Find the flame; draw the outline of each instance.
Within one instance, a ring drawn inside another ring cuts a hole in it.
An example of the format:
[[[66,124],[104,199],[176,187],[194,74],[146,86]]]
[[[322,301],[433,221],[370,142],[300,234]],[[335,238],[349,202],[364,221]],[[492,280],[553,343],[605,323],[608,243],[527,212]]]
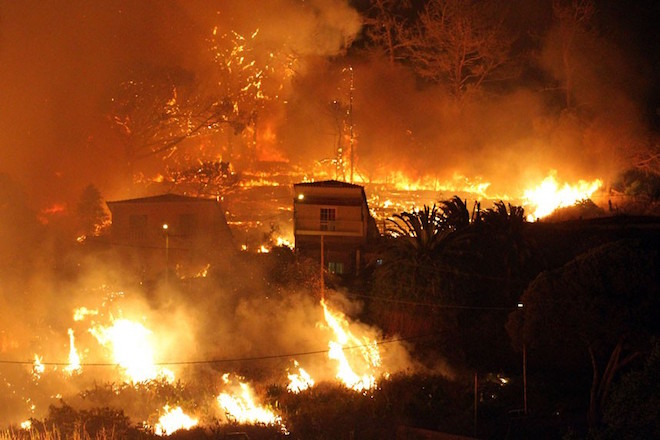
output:
[[[142,324],[125,319],[116,319],[111,327],[97,326],[89,330],[101,344],[113,350],[114,361],[125,370],[126,374],[133,383],[142,382],[162,377],[171,382],[175,379],[172,372],[166,369],[156,367],[153,360],[154,355],[150,339],[151,331],[145,328]]]
[[[381,368],[381,360],[377,342],[366,337],[359,338],[348,329],[349,323],[341,312],[331,312],[324,300],[321,301],[327,326],[334,332],[335,339],[329,342],[329,358],[338,362],[338,370],[336,376],[346,387],[359,391],[370,389],[376,386],[375,373]],[[359,351],[359,356],[351,356],[351,361],[346,355],[345,351],[349,343],[355,351]]]
[[[287,376],[289,380],[289,385],[287,386],[287,390],[294,393],[298,393],[314,386],[315,382],[310,375],[310,374],[300,367],[298,362],[294,360],[294,366],[298,369],[298,373],[289,373]]]
[[[277,237],[276,241],[276,245],[280,247],[289,247],[287,248],[293,249],[294,247],[293,243],[289,240],[287,238],[281,237]]]
[[[524,204],[529,205],[534,207],[534,212],[528,216],[528,220],[533,221],[550,214],[555,210],[562,207],[572,206],[577,202],[590,198],[594,192],[602,186],[602,182],[599,178],[592,181],[579,180],[577,184],[573,185],[566,183],[561,188],[555,177],[555,172],[552,172],[549,176],[544,179],[542,183],[532,189],[525,190],[524,195]]]
[[[167,405],[163,408],[164,414],[159,419],[158,423],[155,425],[154,430],[155,434],[161,436],[165,435],[168,436],[175,432],[183,429],[188,430],[198,424],[198,419],[194,419],[184,413],[181,407],[171,408]]]
[[[67,208],[66,203],[55,203],[48,207],[44,208],[38,213],[37,217],[40,222],[44,225],[48,225],[50,221],[53,216],[61,215],[66,212]]]
[[[383,183],[391,183],[398,191],[430,191],[465,192],[481,196],[487,198],[486,191],[492,183],[483,181],[479,177],[472,179],[455,172],[450,180],[441,180],[434,176],[424,176],[415,180],[411,179],[400,172],[395,172],[388,175]]]
[[[74,340],[74,334],[73,330],[69,327],[68,331],[70,343],[69,360],[69,365],[65,369],[69,374],[80,373],[81,369],[80,358],[76,350]]]
[[[95,309],[90,310],[85,307],[81,307],[74,310],[74,314],[73,318],[75,322],[82,321],[86,316],[93,315],[97,315],[99,314],[98,310],[93,310]]]
[[[234,394],[223,392],[217,398],[218,404],[225,412],[228,418],[240,424],[253,424],[280,425],[285,429],[282,423],[282,418],[269,409],[255,402],[255,394],[248,384],[239,381],[237,386],[232,384]],[[225,374],[222,379],[226,384],[230,385],[229,374]]]
[[[42,357],[35,354],[34,359],[32,371],[33,372],[33,376],[38,380],[45,371],[45,367],[42,362]]]

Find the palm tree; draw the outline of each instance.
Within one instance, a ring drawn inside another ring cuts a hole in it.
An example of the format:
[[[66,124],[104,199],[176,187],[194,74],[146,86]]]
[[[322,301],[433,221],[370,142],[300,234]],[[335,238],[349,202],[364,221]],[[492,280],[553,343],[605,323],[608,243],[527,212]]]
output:
[[[436,205],[430,207],[425,205],[421,210],[396,214],[389,222],[384,252],[384,263],[380,270],[380,275],[389,287],[396,289],[393,294],[419,298],[435,297],[436,293],[438,266],[438,254],[452,232],[446,225],[441,212]]]
[[[451,199],[439,202],[441,207],[443,221],[446,223],[447,227],[456,231],[460,231],[465,229],[470,226],[470,214],[464,201],[457,196],[453,196]]]
[[[486,237],[490,238],[493,247],[491,259],[496,260],[501,258],[505,272],[505,290],[508,297],[512,300],[511,283],[513,273],[519,271],[530,254],[530,248],[523,233],[526,220],[524,214],[524,208],[500,201],[494,203],[494,207],[484,211],[481,215],[481,220]]]

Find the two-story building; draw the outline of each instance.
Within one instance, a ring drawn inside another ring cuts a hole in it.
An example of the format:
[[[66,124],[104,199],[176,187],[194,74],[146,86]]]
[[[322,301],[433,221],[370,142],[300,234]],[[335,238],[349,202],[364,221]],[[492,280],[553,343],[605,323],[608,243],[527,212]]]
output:
[[[231,233],[221,204],[215,199],[192,197],[173,194],[106,202],[112,217],[110,236],[112,244],[140,257],[143,263],[173,270],[179,265],[193,265],[197,263],[209,262],[217,254],[233,250],[234,246]]]
[[[319,182],[294,184],[294,228],[295,250],[298,255],[318,259],[322,259],[328,272],[339,274],[355,274],[364,262],[364,251],[370,237],[378,232],[369,211],[363,186],[332,180]]]

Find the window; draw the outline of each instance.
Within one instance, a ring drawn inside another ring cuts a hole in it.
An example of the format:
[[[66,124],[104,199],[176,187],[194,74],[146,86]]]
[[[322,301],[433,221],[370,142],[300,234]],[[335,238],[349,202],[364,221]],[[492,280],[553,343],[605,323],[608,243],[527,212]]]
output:
[[[197,234],[197,218],[195,214],[180,214],[179,220],[180,234],[184,236],[189,236]]]
[[[325,231],[335,231],[336,208],[320,208],[320,230]]]
[[[147,229],[147,215],[129,215],[129,238],[134,239],[144,239],[146,235]]]
[[[334,274],[338,274],[340,275],[344,273],[343,264],[344,263],[338,262],[329,262],[328,265],[328,272]]]

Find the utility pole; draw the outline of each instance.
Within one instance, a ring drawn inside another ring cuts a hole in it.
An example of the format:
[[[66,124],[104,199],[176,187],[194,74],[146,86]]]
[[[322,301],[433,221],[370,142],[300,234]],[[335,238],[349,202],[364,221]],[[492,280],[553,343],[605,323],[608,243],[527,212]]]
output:
[[[166,287],[169,287],[169,227],[167,223],[166,223],[162,225],[162,228],[164,232],[165,238],[165,283]]]
[[[528,415],[527,389],[527,363],[526,348],[526,344],[523,344],[523,388],[524,410],[524,415]]]
[[[321,299],[323,302],[324,298],[324,236],[325,235],[321,234],[320,239],[320,260],[321,264],[320,265],[321,295]]]
[[[474,436],[476,439],[477,435],[477,431],[478,413],[478,375],[477,371],[475,371],[474,376],[474,418],[473,422],[474,428]]]

